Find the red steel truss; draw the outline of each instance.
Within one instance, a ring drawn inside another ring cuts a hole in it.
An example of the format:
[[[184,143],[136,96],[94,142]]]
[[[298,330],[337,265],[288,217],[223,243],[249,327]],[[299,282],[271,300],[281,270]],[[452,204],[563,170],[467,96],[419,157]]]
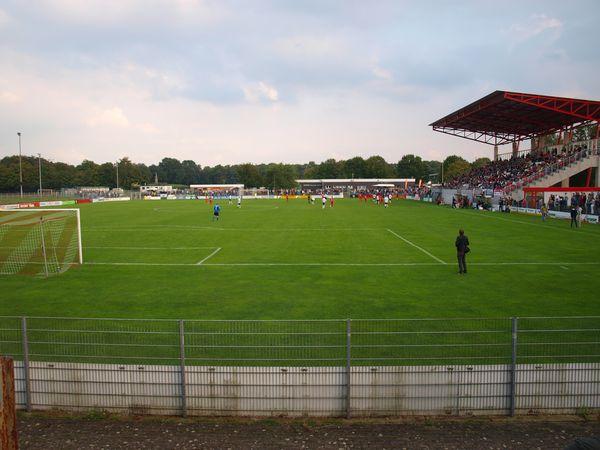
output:
[[[493,145],[501,145],[533,138],[558,131],[590,124],[594,122],[600,125],[600,102],[596,101],[557,97],[502,91],[496,91],[430,124],[435,131]]]

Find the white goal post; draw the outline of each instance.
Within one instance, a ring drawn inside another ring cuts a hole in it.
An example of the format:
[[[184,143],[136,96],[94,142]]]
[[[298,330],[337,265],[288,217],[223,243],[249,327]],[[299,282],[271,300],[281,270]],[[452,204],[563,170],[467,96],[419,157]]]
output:
[[[21,274],[49,276],[63,273],[75,264],[83,264],[83,258],[81,233],[80,210],[75,208],[37,209],[0,209],[0,275],[8,275]]]

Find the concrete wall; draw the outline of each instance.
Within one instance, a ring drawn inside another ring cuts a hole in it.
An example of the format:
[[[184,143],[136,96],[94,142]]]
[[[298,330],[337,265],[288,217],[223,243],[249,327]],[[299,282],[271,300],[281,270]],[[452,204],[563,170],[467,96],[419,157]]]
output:
[[[31,394],[31,409],[56,409],[82,411],[97,409],[127,414],[182,415],[185,406],[188,415],[267,416],[345,416],[348,404],[346,393],[350,392],[350,412],[352,416],[417,415],[505,415],[510,412],[512,387],[511,365],[433,366],[376,366],[352,367],[350,374],[351,383],[348,388],[346,367],[228,367],[186,366],[184,390],[180,366],[58,363],[34,362],[30,364]],[[515,373],[514,405],[517,414],[545,413],[574,414],[579,410],[600,409],[600,363],[574,364],[517,365]],[[22,362],[15,362],[17,401],[18,409],[26,408],[25,373]]]

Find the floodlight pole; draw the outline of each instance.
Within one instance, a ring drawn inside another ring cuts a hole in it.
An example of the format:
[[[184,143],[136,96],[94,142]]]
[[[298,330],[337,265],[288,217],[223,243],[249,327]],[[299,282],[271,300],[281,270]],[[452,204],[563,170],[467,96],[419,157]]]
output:
[[[442,161],[441,166],[441,182],[443,188],[444,178],[444,161]]]
[[[42,184],[41,165],[41,153],[38,153],[38,160],[39,178],[39,195],[41,198],[42,194]]]
[[[118,191],[119,187],[119,171],[118,173],[119,165],[119,160],[117,160],[115,166],[116,164],[116,188]]]
[[[21,132],[17,132],[19,144],[19,164],[20,194],[21,199],[23,196],[23,187],[22,166],[21,145]]]

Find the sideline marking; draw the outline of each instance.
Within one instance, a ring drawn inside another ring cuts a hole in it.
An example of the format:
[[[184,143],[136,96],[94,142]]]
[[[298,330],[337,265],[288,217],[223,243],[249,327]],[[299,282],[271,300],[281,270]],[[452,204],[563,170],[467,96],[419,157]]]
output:
[[[212,253],[197,263],[196,265],[201,265],[207,260],[213,256],[221,250],[221,247],[217,247]]]
[[[386,230],[398,238],[399,238],[405,242],[421,251],[437,261],[442,264],[447,265],[447,263],[440,259],[435,256],[429,252],[408,240],[393,231],[389,229]]]

